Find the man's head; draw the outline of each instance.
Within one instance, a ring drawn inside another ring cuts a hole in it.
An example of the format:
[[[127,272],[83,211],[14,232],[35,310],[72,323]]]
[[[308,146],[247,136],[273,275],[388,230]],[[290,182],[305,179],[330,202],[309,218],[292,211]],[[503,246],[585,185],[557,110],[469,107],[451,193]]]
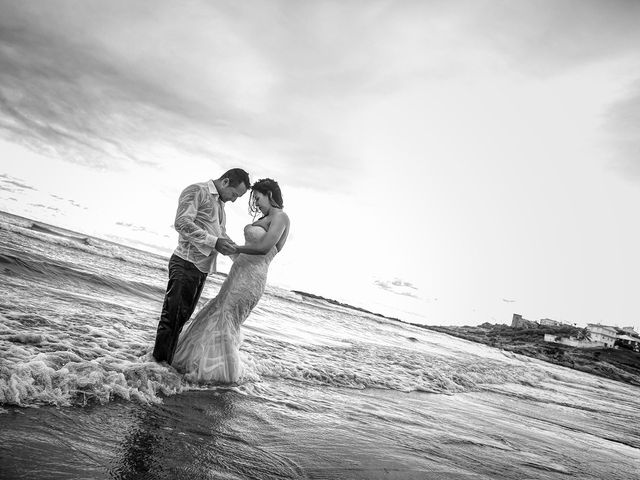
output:
[[[249,176],[247,172],[239,168],[233,168],[224,173],[220,178],[214,181],[220,197],[223,202],[234,201],[246,193],[250,186]]]

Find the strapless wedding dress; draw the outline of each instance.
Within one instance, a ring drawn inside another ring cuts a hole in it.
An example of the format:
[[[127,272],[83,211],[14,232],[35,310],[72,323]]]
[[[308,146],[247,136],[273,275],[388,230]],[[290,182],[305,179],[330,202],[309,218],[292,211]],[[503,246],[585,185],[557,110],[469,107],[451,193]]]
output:
[[[172,364],[177,370],[187,374],[189,380],[201,382],[221,382],[228,383],[237,382],[243,372],[239,354],[239,348],[241,341],[240,327],[261,298],[265,288],[269,264],[278,251],[274,246],[266,255],[256,255],[238,254],[217,296],[206,303],[197,313],[180,337]],[[264,228],[252,224],[245,226],[244,233],[246,245],[256,244],[266,232]]]

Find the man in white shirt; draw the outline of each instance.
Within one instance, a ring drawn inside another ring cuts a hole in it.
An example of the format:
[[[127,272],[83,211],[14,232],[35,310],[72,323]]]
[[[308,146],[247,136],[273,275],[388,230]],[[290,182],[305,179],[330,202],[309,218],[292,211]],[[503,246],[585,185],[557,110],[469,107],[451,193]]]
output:
[[[184,189],[180,196],[174,226],[179,234],[178,246],[169,260],[169,280],[157,332],[153,355],[156,361],[171,363],[180,332],[195,309],[208,274],[216,271],[216,261],[218,252],[226,255],[234,252],[233,243],[226,234],[225,223],[224,203],[229,201],[233,202],[246,193],[250,186],[248,173],[237,167],[226,172],[218,179],[191,185]]]

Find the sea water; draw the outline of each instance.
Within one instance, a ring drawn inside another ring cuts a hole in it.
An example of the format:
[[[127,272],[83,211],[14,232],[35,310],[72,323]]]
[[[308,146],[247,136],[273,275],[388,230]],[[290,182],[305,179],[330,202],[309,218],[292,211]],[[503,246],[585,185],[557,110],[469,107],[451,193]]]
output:
[[[200,385],[190,383],[177,371],[149,360],[167,280],[167,258],[4,213],[0,215],[0,479],[26,478],[273,479],[291,478],[346,479],[408,478],[423,479],[640,479],[640,387],[612,381],[308,297],[270,286],[243,327],[242,357],[245,371],[237,385]],[[210,274],[201,302],[214,297],[225,277]]]

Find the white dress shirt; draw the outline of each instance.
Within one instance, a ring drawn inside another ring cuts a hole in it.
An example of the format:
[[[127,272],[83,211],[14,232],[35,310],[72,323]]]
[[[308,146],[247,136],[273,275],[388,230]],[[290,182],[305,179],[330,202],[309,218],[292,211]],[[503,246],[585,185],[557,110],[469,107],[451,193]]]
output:
[[[192,263],[203,273],[212,273],[216,271],[217,252],[214,247],[219,237],[227,238],[225,226],[226,220],[224,209],[224,203],[220,199],[219,194],[212,180],[207,182],[194,184],[185,188],[179,198],[179,202],[174,224],[175,228],[179,234],[178,246],[173,253],[179,257]]]

